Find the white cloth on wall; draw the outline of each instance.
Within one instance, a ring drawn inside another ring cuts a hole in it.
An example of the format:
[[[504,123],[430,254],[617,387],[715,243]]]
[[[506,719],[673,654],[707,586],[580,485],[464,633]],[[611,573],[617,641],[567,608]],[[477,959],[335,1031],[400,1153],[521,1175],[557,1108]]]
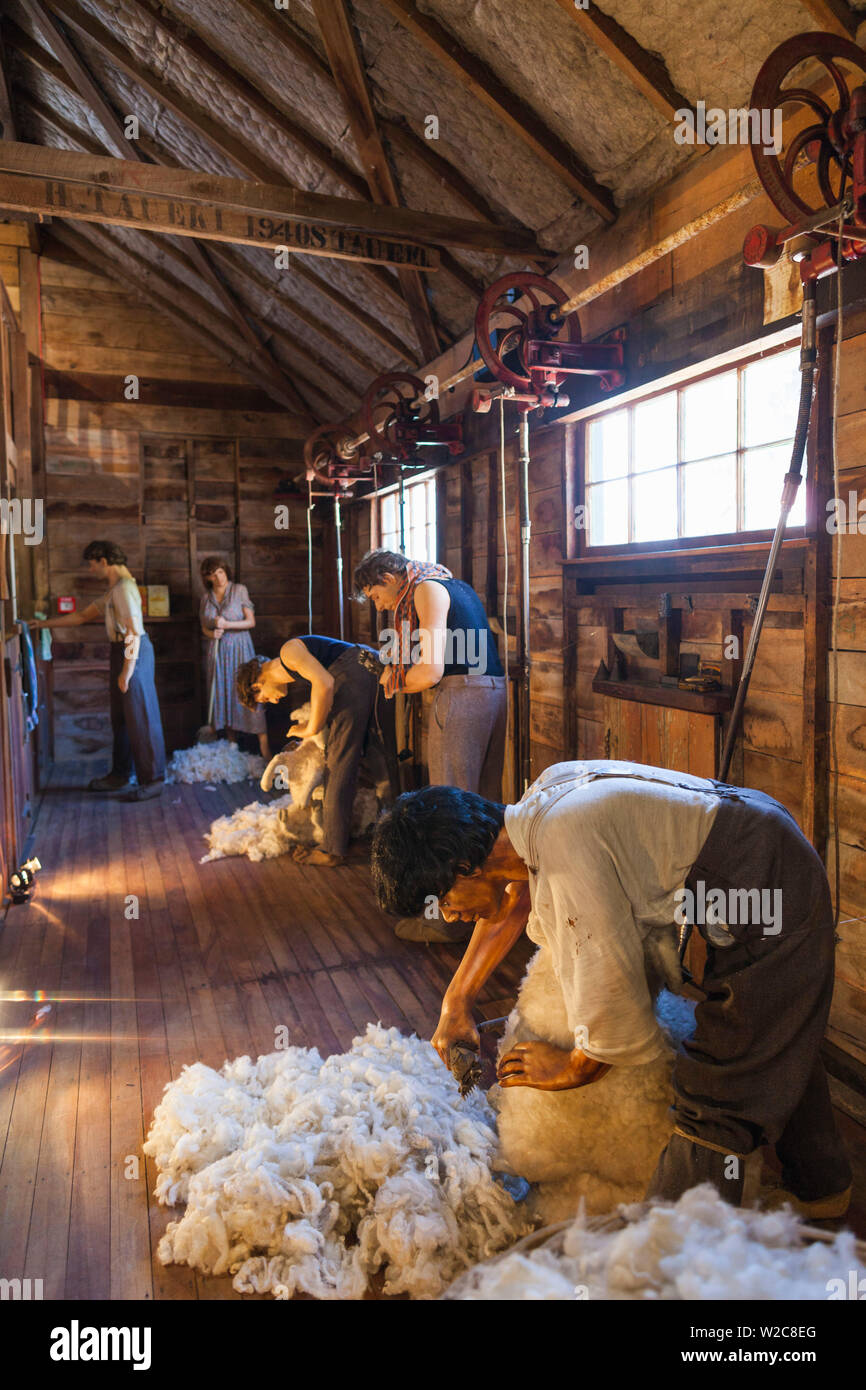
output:
[[[654,1014],[645,971],[644,940],[651,931],[670,931],[677,903],[677,896],[709,833],[718,808],[718,791],[708,779],[627,762],[590,761],[556,764],[545,770],[516,805],[505,808],[505,829],[515,849],[530,870],[531,911],[526,934],[551,950],[577,1047],[593,1059],[617,1065],[637,1065],[653,1061],[665,1047]]]

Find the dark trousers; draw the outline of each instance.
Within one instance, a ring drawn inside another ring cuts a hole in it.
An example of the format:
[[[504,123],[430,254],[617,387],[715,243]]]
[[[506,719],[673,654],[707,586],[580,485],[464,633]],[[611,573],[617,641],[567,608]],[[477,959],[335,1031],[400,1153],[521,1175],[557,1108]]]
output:
[[[685,883],[698,899],[700,881],[706,893],[722,888],[729,903],[731,890],[781,890],[781,918],[767,930],[768,922],[729,923],[733,945],[714,946],[701,924],[697,925],[708,946],[703,986],[706,997],[696,1008],[696,1029],[675,1060],[673,1075],[675,1134],[660,1159],[648,1194],[673,1199],[698,1182],[709,1181],[730,1201],[741,1201],[745,1165],[730,1158],[748,1156],[765,1143],[774,1145],[783,1166],[783,1183],[801,1199],[811,1200],[843,1191],[851,1181],[851,1169],[835,1127],[825,1071],[819,1052],[830,1008],[834,976],[834,923],[829,887],[822,862],[789,813],[769,796],[753,790],[720,786],[721,803],[710,833]]]
[[[376,676],[364,668],[358,660],[357,647],[342,655],[329,669],[335,683],[333,701],[328,721],[325,761],[322,848],[325,852],[342,857],[347,851],[360,764],[366,750],[379,686]]]
[[[153,649],[149,636],[145,633],[140,639],[137,659],[127,692],[121,692],[117,683],[124,661],[124,643],[112,642],[110,650],[110,709],[113,734],[113,754],[112,773],[129,779],[134,769],[140,785],[163,779],[165,771],[165,752],[163,731],[155,684],[155,666]]]

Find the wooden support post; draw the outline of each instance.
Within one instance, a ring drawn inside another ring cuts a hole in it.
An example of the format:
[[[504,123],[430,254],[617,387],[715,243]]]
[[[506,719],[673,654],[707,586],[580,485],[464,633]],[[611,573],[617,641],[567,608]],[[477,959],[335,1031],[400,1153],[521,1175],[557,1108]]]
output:
[[[834,327],[819,330],[817,379],[807,456],[807,476],[814,505],[806,525],[812,536],[804,565],[804,653],[803,792],[802,829],[820,855],[826,856],[829,816],[829,785],[830,781],[828,656],[831,638],[831,596],[832,538],[827,528],[828,504],[833,488],[833,383]]]
[[[461,577],[463,581],[471,585],[473,581],[473,543],[474,497],[472,469],[472,459],[462,459],[460,467],[460,531]]]

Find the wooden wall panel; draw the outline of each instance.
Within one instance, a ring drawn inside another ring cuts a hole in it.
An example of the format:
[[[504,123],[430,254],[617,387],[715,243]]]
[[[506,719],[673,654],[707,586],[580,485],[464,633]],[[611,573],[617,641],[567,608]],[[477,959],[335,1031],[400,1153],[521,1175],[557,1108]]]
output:
[[[282,413],[228,409],[235,394],[253,395],[246,383],[195,343],[185,344],[175,329],[102,276],[43,256],[40,260],[44,362],[48,387],[44,430],[49,593],[42,596],[55,613],[58,594],[75,593],[81,608],[99,592],[80,561],[83,545],[92,538],[114,539],[126,549],[133,574],[140,583],[164,583],[170,588],[171,619],[146,621],[157,656],[157,683],[168,747],[188,746],[206,715],[198,609],[202,591],[198,562],[210,553],[225,559],[248,587],[256,607],[255,649],[271,656],[293,630],[306,630],[306,529],[302,502],[277,493],[280,481],[299,472],[301,445]],[[100,623],[54,635],[55,758],[92,757],[105,761],[111,749],[108,710],[108,645]],[[148,404],[125,400],[123,382],[130,373],[147,379]],[[213,393],[213,409],[182,406],[184,381],[192,392]],[[314,566],[316,622],[322,624],[321,565]],[[289,505],[289,530],[275,528],[275,505]],[[161,381],[169,404],[160,405]]]
[[[835,740],[838,763],[838,821],[840,884],[840,940],[837,952],[837,982],[829,1033],[833,1041],[866,1061],[866,473],[863,449],[866,439],[866,332],[843,340],[837,433],[840,498],[845,505],[848,530],[833,536],[834,599],[838,549],[841,553],[841,582],[836,624],[836,650],[828,661],[828,687],[831,704],[831,781],[830,828],[827,857],[831,887],[835,882],[832,721],[835,714]]]

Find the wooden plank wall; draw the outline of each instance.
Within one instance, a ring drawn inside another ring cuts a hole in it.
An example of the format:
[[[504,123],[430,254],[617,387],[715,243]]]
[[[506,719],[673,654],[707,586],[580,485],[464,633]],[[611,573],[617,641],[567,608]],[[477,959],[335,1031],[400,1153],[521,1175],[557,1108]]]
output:
[[[188,745],[205,716],[198,609],[202,588],[198,573],[200,558],[213,553],[231,562],[257,607],[256,650],[272,656],[290,631],[306,621],[306,531],[302,498],[281,498],[276,490],[281,479],[299,472],[302,443],[292,420],[195,342],[184,342],[178,331],[112,281],[51,254],[40,259],[45,402],[46,529],[48,538],[50,606],[55,613],[58,594],[74,593],[82,607],[98,592],[81,561],[82,546],[92,538],[114,539],[124,547],[138,582],[169,584],[172,618],[147,622],[157,653],[159,693],[169,748]],[[55,758],[104,757],[111,744],[108,714],[108,647],[101,623],[54,634]],[[124,400],[124,378],[134,374],[141,379],[141,399]],[[321,566],[314,566],[314,608],[322,621]],[[275,505],[289,505],[289,530],[275,528]]]
[[[848,531],[841,533],[841,584],[836,622],[836,661],[830,656],[828,682],[831,700],[831,732],[834,714],[839,775],[838,792],[841,894],[840,939],[837,951],[837,980],[829,1035],[833,1041],[866,1062],[866,466],[863,461],[866,442],[866,332],[860,330],[843,341],[837,432],[840,496],[847,508]],[[835,878],[835,837],[833,833],[833,803],[831,798],[831,831],[826,856],[832,885]],[[854,519],[849,504],[849,493],[855,493],[860,514]],[[833,545],[833,580],[835,593],[837,548]]]

